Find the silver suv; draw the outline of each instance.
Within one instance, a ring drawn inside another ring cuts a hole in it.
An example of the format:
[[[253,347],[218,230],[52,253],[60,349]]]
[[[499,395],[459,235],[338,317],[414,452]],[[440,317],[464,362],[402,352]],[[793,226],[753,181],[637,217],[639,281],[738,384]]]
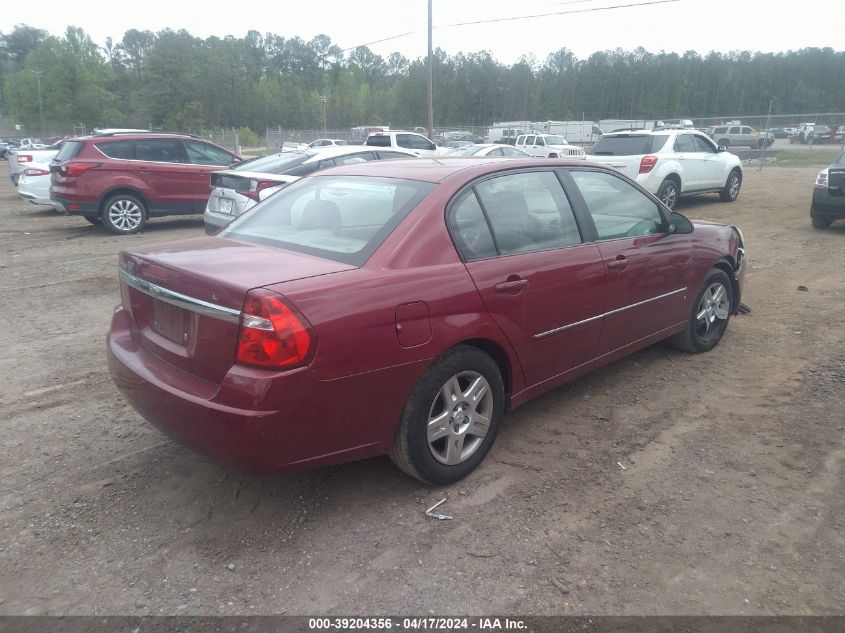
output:
[[[771,132],[767,133],[761,133],[753,128],[743,125],[728,125],[726,126],[716,126],[710,135],[717,144],[726,148],[734,146],[746,146],[752,148],[758,148],[771,146],[774,141],[774,136]]]

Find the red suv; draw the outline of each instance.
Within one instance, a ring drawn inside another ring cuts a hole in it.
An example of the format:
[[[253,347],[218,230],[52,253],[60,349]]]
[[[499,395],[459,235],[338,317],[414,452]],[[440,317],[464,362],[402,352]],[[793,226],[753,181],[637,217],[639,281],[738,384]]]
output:
[[[53,203],[60,205],[70,214],[81,215],[94,224],[102,224],[115,233],[128,234],[140,231],[150,217],[203,213],[209,196],[210,172],[228,168],[241,161],[240,157],[203,139],[189,135],[160,133],[108,133],[68,140],[51,164],[50,198]]]

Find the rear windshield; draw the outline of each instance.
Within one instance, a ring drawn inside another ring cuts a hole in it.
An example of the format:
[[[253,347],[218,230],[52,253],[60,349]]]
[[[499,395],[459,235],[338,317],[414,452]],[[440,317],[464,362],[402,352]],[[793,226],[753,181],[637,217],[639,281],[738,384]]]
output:
[[[285,173],[289,170],[302,164],[302,163],[316,155],[314,152],[286,152],[277,154],[242,162],[232,169],[278,174]]]
[[[668,135],[631,135],[609,136],[605,135],[598,140],[588,153],[592,155],[619,156],[625,156],[649,154],[657,151],[663,147],[668,139]]]
[[[386,147],[391,147],[390,137],[386,135],[372,135],[367,138],[365,145],[369,146]]]
[[[267,199],[229,226],[220,236],[291,250],[357,266],[362,265],[383,242],[390,233],[425,196],[435,188],[434,184],[410,180],[374,177],[350,176],[326,176],[303,179]]]
[[[66,141],[61,148],[54,160],[57,161],[65,161],[74,158],[79,153],[83,146],[83,143],[78,141]]]

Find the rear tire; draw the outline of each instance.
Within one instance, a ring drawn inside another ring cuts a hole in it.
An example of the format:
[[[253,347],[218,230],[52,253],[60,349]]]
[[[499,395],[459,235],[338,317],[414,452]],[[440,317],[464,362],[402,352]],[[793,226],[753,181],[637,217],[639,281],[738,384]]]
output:
[[[549,158],[558,158],[558,154],[554,153],[550,153],[552,154],[549,154]]]
[[[725,185],[719,194],[721,201],[726,202],[732,202],[736,200],[740,192],[742,181],[742,176],[740,170],[735,169],[730,172]]]
[[[706,278],[692,305],[686,329],[669,340],[670,344],[689,353],[699,353],[711,350],[719,343],[727,327],[733,308],[733,288],[731,280],[724,271],[714,268]]]
[[[460,345],[444,353],[423,373],[406,402],[392,449],[389,454],[392,461],[406,473],[427,483],[438,485],[451,484],[465,477],[481,463],[495,440],[504,411],[505,394],[502,378],[498,367],[491,357],[476,347]]]
[[[133,234],[143,229],[147,221],[147,211],[144,202],[136,196],[124,193],[118,193],[107,199],[102,208],[101,217],[104,226],[114,233],[119,234]]]
[[[676,181],[671,178],[666,178],[661,184],[657,191],[657,196],[671,211],[676,205],[680,196],[680,187]]]

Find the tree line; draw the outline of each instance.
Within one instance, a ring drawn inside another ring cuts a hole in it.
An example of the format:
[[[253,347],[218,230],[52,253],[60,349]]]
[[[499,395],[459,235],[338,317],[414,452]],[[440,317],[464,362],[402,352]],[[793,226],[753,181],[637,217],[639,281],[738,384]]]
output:
[[[40,78],[46,132],[72,131],[74,124],[92,127],[156,127],[182,131],[226,127],[317,129],[323,126],[324,104],[327,128],[336,129],[365,124],[422,125],[426,120],[426,59],[408,59],[396,51],[384,58],[364,46],[345,52],[325,34],[309,40],[250,30],[244,37],[195,37],[185,30],[127,31],[119,41],[110,38],[100,48],[83,29],[69,26],[61,38],[23,24],[6,34],[0,33],[0,105],[4,114],[33,131],[40,127],[36,79]],[[619,118],[679,118],[766,114],[772,101],[774,113],[841,111],[845,102],[845,52],[820,47],[777,53],[741,51],[679,54],[663,52],[605,50],[581,60],[565,47],[541,60],[529,55],[510,65],[499,62],[490,51],[449,55],[439,49],[434,54],[435,124],[444,126],[487,125],[496,120],[553,120]]]

